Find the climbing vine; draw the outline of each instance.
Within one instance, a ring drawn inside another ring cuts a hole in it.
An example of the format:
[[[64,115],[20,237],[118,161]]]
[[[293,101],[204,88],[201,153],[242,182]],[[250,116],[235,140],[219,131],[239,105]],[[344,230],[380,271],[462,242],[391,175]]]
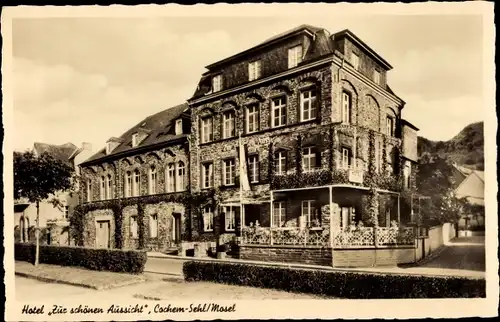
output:
[[[302,145],[302,136],[300,135],[297,136],[296,155],[296,162],[297,174],[299,174],[299,175],[303,173],[303,169],[302,160],[303,156]]]
[[[269,177],[269,181],[271,181],[274,176],[275,166],[275,160],[273,143],[271,142],[269,145],[269,150],[268,154],[269,164],[268,171]]]
[[[144,218],[145,206],[142,202],[138,202],[137,205],[137,214],[138,234],[138,244],[139,242],[138,248],[143,250],[146,246],[146,226],[144,222]]]

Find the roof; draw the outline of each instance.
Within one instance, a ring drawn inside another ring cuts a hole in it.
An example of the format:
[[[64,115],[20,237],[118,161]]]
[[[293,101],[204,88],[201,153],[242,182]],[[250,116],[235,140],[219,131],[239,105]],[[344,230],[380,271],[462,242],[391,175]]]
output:
[[[474,170],[461,166],[457,164],[453,164],[453,165],[459,172],[465,176],[467,176],[473,172]]]
[[[331,36],[326,29],[305,24],[303,24],[267,39],[255,46],[231,56],[206,66],[208,71],[203,74],[193,95],[188,101],[191,101],[211,93],[211,79],[214,73],[218,72],[219,67],[256,52],[259,50],[290,37],[296,36],[300,34],[308,34],[311,38],[311,46],[307,47],[302,62],[298,65],[304,65],[312,62],[329,55],[333,55],[338,49],[338,40],[347,37],[366,52],[371,57],[387,70],[392,69],[392,66],[373,50],[350,31],[346,29]],[[387,91],[402,101],[404,107],[404,101],[395,94],[390,87],[386,86]]]
[[[84,166],[90,164],[96,163],[131,152],[163,143],[173,142],[188,137],[184,134],[180,135],[171,134],[171,130],[174,125],[174,121],[180,117],[188,108],[187,102],[167,109],[147,117],[128,130],[118,138],[120,142],[118,146],[109,154],[106,154],[106,149],[104,148],[99,151],[80,165]],[[149,132],[150,134],[144,139],[136,147],[132,147],[132,135],[137,132]]]
[[[276,41],[302,32],[308,32],[312,34],[324,29],[306,24],[304,24],[297,27],[295,27],[289,30],[274,36],[262,42],[255,46],[231,56],[206,66],[207,69],[211,69],[221,65],[234,59],[250,53],[251,52],[271,44]]]
[[[72,143],[66,143],[61,145],[57,145],[35,142],[33,150],[39,155],[44,154],[42,153],[47,153],[53,157],[69,165],[73,166],[73,164],[69,161],[74,152],[78,150],[77,146]]]
[[[484,171],[474,170],[473,169],[473,173],[475,173],[484,183]]]
[[[401,119],[401,123],[404,125],[406,125],[410,127],[416,131],[419,131],[419,129],[414,125],[408,121],[404,119]]]
[[[384,59],[365,43],[353,33],[350,30],[346,29],[341,31],[334,34],[332,38],[336,39],[344,37],[348,37],[351,41],[355,42],[357,45],[363,49],[374,58],[380,64],[387,70],[393,69],[392,68],[392,66]]]

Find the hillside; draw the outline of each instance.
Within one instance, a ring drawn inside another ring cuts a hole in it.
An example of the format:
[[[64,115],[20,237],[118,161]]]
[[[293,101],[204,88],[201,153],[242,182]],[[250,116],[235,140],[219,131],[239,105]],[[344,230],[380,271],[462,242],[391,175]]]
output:
[[[476,122],[468,125],[454,137],[450,140],[446,141],[432,141],[420,136],[418,138],[418,150],[419,156],[426,154],[437,155],[455,163],[464,165],[472,169],[484,170],[484,126],[483,122]]]

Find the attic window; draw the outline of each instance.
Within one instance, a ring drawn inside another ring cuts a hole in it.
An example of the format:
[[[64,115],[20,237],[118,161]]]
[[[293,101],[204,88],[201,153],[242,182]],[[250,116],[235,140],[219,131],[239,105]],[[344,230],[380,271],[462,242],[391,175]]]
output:
[[[303,46],[299,45],[292,48],[288,49],[288,68],[293,68],[297,66],[302,60],[302,47]]]
[[[175,128],[175,134],[177,135],[181,135],[183,131],[182,123],[182,119],[178,119],[177,121],[176,119]]]
[[[139,143],[138,138],[138,133],[134,133],[132,136],[132,147],[136,147],[138,144]]]
[[[112,150],[112,147],[111,142],[107,142],[106,145],[106,154],[110,154]]]

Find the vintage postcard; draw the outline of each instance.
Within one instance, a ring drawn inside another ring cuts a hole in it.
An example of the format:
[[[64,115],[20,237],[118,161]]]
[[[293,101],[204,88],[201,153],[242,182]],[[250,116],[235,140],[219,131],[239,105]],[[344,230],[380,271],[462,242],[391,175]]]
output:
[[[7,321],[279,319],[496,317],[498,302],[496,135],[493,3],[482,2],[406,4],[249,4],[57,7],[7,7],[2,12],[2,79],[4,142],[4,256]]]

